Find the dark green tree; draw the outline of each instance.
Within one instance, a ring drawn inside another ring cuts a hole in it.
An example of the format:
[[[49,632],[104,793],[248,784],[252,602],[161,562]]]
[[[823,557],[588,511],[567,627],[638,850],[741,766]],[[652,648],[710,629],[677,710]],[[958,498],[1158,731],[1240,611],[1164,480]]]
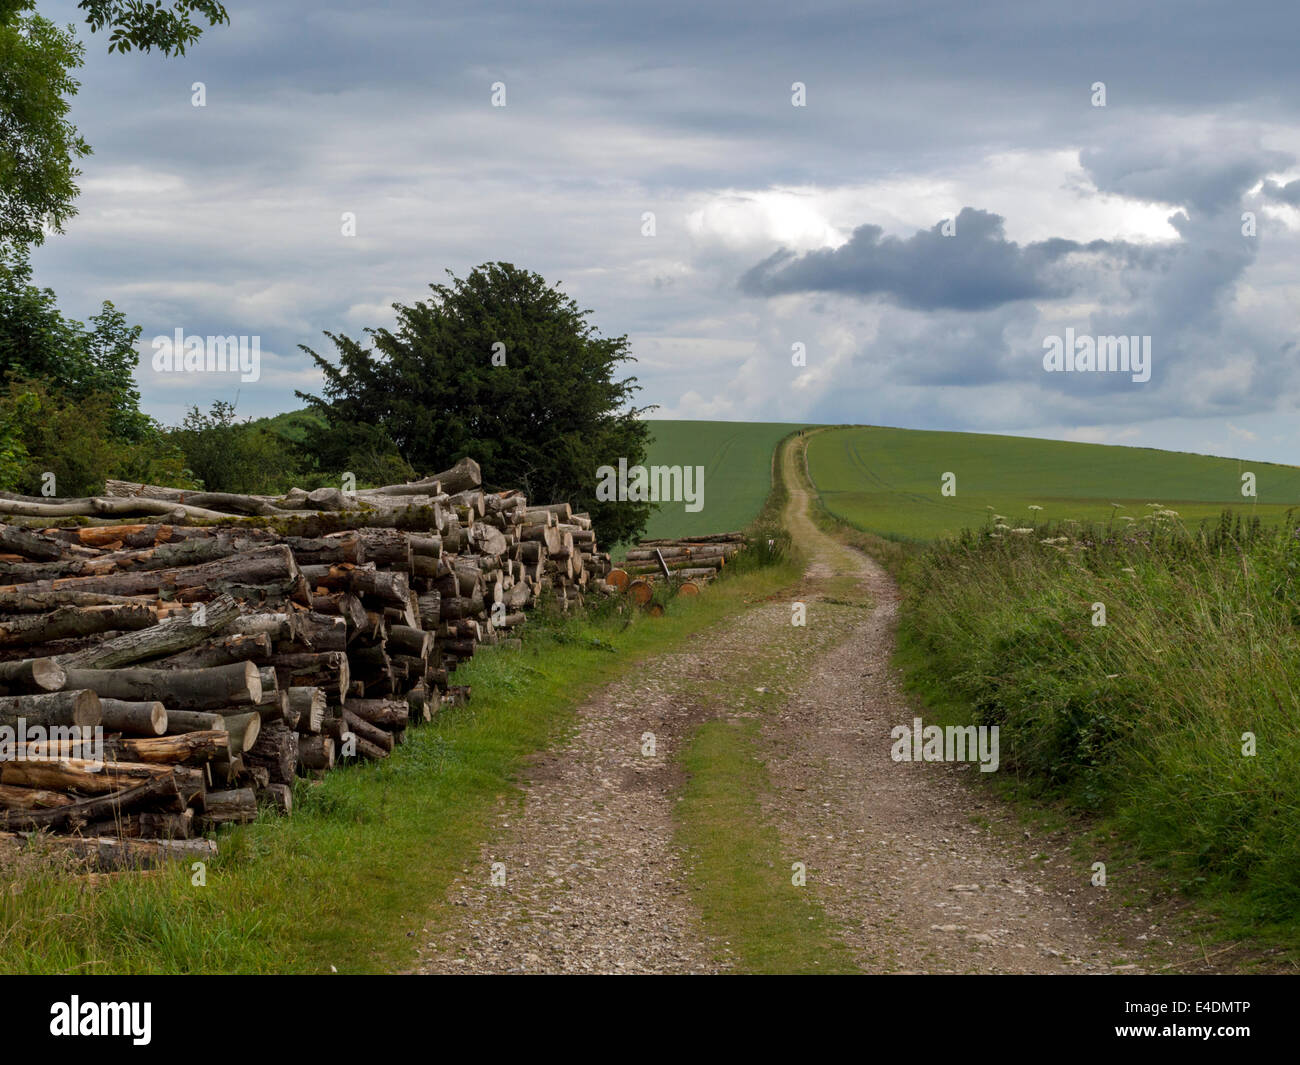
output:
[[[270,421],[257,422],[237,419],[234,404],[217,399],[206,414],[195,405],[189,409],[181,425],[169,431],[166,438],[183,452],[187,469],[205,490],[268,494],[283,492],[296,485],[302,471],[299,450],[293,441],[275,432]]]
[[[601,541],[612,544],[640,533],[650,513],[649,503],[597,501],[597,468],[626,458],[630,466],[644,463],[650,432],[632,403],[637,378],[615,379],[621,363],[633,360],[626,337],[601,337],[572,299],[538,275],[507,263],[489,262],[446,284],[431,284],[432,298],[409,305],[393,304],[399,319],[395,330],[371,329],[369,345],[327,332],[337,351],[337,364],[304,347],[325,375],[324,397],[299,393],[325,420],[309,442],[324,468],[364,475],[354,465],[368,456],[393,453],[423,475],[448,467],[467,454],[481,463],[490,488],[518,487],[538,503],[565,500],[590,513]]]
[[[32,285],[30,265],[22,254],[0,258],[0,387],[14,380],[39,380],[74,401],[100,396],[108,409],[113,434],[124,440],[139,440],[152,424],[139,410],[140,396],[132,375],[138,359],[136,344],[142,329],[126,324],[125,316],[106,300],[87,325],[64,317],[58,308],[53,290]]]
[[[90,147],[67,118],[71,100],[80,86],[70,72],[82,65],[84,50],[69,27],[60,27],[35,12],[36,0],[0,0],[0,244],[20,247],[42,244],[47,231],[62,232],[65,222],[75,213],[74,200],[78,193],[76,160],[90,154]],[[230,21],[223,6],[210,0],[176,0],[169,8],[159,0],[84,0],[79,4],[92,31],[108,30],[110,52],[157,49],[165,55],[181,54],[202,32],[192,16],[204,16],[211,25]]]

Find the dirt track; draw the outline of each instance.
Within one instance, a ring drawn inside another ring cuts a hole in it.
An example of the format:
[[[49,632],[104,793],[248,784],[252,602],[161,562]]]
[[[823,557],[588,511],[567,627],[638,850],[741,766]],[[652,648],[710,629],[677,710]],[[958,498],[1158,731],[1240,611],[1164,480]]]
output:
[[[503,806],[496,836],[450,891],[458,918],[424,944],[417,972],[717,972],[734,965],[727,944],[714,940],[690,901],[684,857],[674,845],[674,805],[683,779],[676,757],[698,723],[732,711],[717,701],[718,682],[744,685],[758,657],[781,667],[780,708],[764,719],[763,741],[772,786],[764,807],[788,854],[807,863],[813,890],[864,972],[1032,973],[1145,971],[1149,949],[1170,950],[1155,912],[1142,905],[1123,909],[1115,889],[1090,887],[1086,867],[1058,841],[1028,838],[1001,802],[963,779],[974,767],[891,761],[889,729],[913,719],[891,664],[898,589],[879,565],[823,535],[806,516],[807,493],[792,468],[788,526],[809,555],[806,576],[793,598],[808,603],[808,626],[792,632],[790,599],[759,605],[727,621],[683,653],[659,655],[579,708],[575,734],[531,766],[522,805]],[[656,755],[643,757],[640,738],[648,730],[656,735]],[[504,866],[504,887],[488,881],[493,862]]]

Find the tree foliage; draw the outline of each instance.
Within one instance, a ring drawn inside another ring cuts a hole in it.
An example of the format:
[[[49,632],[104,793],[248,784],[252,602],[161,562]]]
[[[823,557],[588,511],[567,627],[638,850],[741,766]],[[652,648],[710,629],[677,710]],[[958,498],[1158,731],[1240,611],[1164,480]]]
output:
[[[90,154],[90,147],[67,118],[71,100],[80,86],[71,73],[83,64],[84,48],[68,26],[62,28],[35,12],[35,0],[0,0],[0,245],[23,247],[42,244],[47,232],[62,232],[66,221],[75,214],[74,201],[78,193],[76,160]],[[210,0],[176,0],[169,9],[159,0],[84,0],[80,4],[92,31],[109,30],[109,51],[158,50],[165,55],[181,54],[202,32],[194,16],[206,17],[210,26],[230,20],[223,6]]]
[[[205,17],[210,27],[231,21],[223,5],[212,0],[177,0],[168,8],[159,0],[82,0],[78,6],[87,13],[87,21],[93,32],[109,28],[109,52],[129,52],[132,48],[148,52],[157,47],[164,55],[185,54],[186,47],[204,32],[192,19],[195,14]]]
[[[47,228],[60,233],[67,219],[76,212],[72,204],[79,190],[75,180],[80,174],[74,161],[90,153],[90,148],[67,118],[71,98],[80,85],[68,72],[81,66],[83,49],[70,32],[35,14],[22,14],[31,3],[0,0],[0,244],[40,245]]]
[[[95,393],[76,399],[43,381],[14,379],[0,389],[0,490],[43,496],[49,474],[54,476],[49,486],[57,496],[101,495],[107,478],[189,487],[192,483],[185,474],[183,453],[165,440],[154,422],[134,440],[122,438],[115,430],[116,415],[109,395]]]
[[[520,487],[534,502],[569,501],[590,512],[601,539],[611,543],[632,537],[644,528],[650,505],[636,502],[604,502],[596,500],[597,468],[626,458],[630,466],[644,462],[650,433],[632,404],[636,378],[615,379],[621,363],[632,360],[626,336],[602,338],[573,300],[538,275],[503,262],[489,262],[446,284],[431,284],[432,298],[409,305],[394,304],[398,319],[395,330],[371,329],[369,347],[345,336],[327,333],[337,352],[337,364],[304,347],[325,375],[324,397],[299,393],[325,420],[309,442],[325,469],[350,470],[363,479],[355,465],[392,455],[424,475],[448,467],[467,454],[481,463],[490,488]]]
[[[12,380],[39,380],[75,401],[101,395],[108,407],[112,433],[125,440],[137,440],[150,429],[149,419],[139,412],[140,397],[132,375],[138,359],[136,344],[142,328],[128,325],[123,314],[106,300],[87,325],[64,317],[58,308],[54,291],[31,284],[31,267],[23,255],[0,258],[0,387]]]
[[[200,486],[206,490],[262,494],[277,494],[295,486],[304,472],[298,447],[290,440],[274,431],[270,424],[237,419],[234,404],[217,399],[206,414],[196,406],[190,408],[181,425],[168,433],[168,439],[184,453],[187,469]]]

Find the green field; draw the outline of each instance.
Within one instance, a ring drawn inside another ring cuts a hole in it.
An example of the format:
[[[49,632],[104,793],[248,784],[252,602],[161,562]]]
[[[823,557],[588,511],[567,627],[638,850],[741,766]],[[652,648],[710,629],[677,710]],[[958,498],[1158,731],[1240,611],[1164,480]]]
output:
[[[831,429],[809,437],[809,472],[828,510],[863,530],[892,538],[927,540],[983,525],[992,514],[1003,516],[1011,527],[1064,519],[1108,521],[1113,514],[1141,521],[1155,503],[1176,512],[1187,526],[1217,517],[1227,506],[1275,523],[1292,507],[1300,508],[1300,467],[1148,449],[989,435],[866,427]],[[1255,474],[1257,499],[1242,498],[1242,473]],[[941,496],[941,477],[949,472],[956,474],[956,495]]]
[[[758,514],[770,490],[772,457],[778,440],[800,427],[793,424],[663,420],[649,422],[653,437],[646,465],[704,466],[703,509],[689,514],[680,503],[666,503],[650,517],[645,536],[652,539],[708,534],[742,529]]]

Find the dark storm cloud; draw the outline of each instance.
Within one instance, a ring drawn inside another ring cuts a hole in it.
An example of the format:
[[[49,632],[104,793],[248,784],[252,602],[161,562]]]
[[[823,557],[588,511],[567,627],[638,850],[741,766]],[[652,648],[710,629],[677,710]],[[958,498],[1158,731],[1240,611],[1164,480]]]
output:
[[[1085,149],[1080,156],[1081,163],[1090,174],[1100,191],[1114,193],[1135,199],[1183,205],[1210,214],[1238,205],[1243,195],[1267,172],[1284,168],[1293,161],[1289,154],[1255,147],[1216,143],[1211,151],[1202,145],[1176,144],[1154,145],[1145,142],[1135,145]]]
[[[1283,184],[1272,180],[1264,182],[1263,194],[1267,199],[1292,206],[1300,206],[1300,180],[1296,180]]]
[[[1085,244],[1056,238],[1023,246],[1006,239],[1003,218],[989,212],[968,207],[958,214],[951,235],[945,235],[943,222],[905,239],[884,236],[880,226],[868,224],[857,227],[848,243],[836,249],[815,250],[799,257],[782,250],[745,273],[739,284],[749,294],[768,296],[796,292],[835,292],[863,297],[884,296],[904,307],[921,310],[950,309],[976,312],[1020,300],[1063,297],[1077,286],[1077,278],[1055,269],[1066,256],[1079,252],[1108,253],[1126,251],[1126,246],[1098,240]]]

